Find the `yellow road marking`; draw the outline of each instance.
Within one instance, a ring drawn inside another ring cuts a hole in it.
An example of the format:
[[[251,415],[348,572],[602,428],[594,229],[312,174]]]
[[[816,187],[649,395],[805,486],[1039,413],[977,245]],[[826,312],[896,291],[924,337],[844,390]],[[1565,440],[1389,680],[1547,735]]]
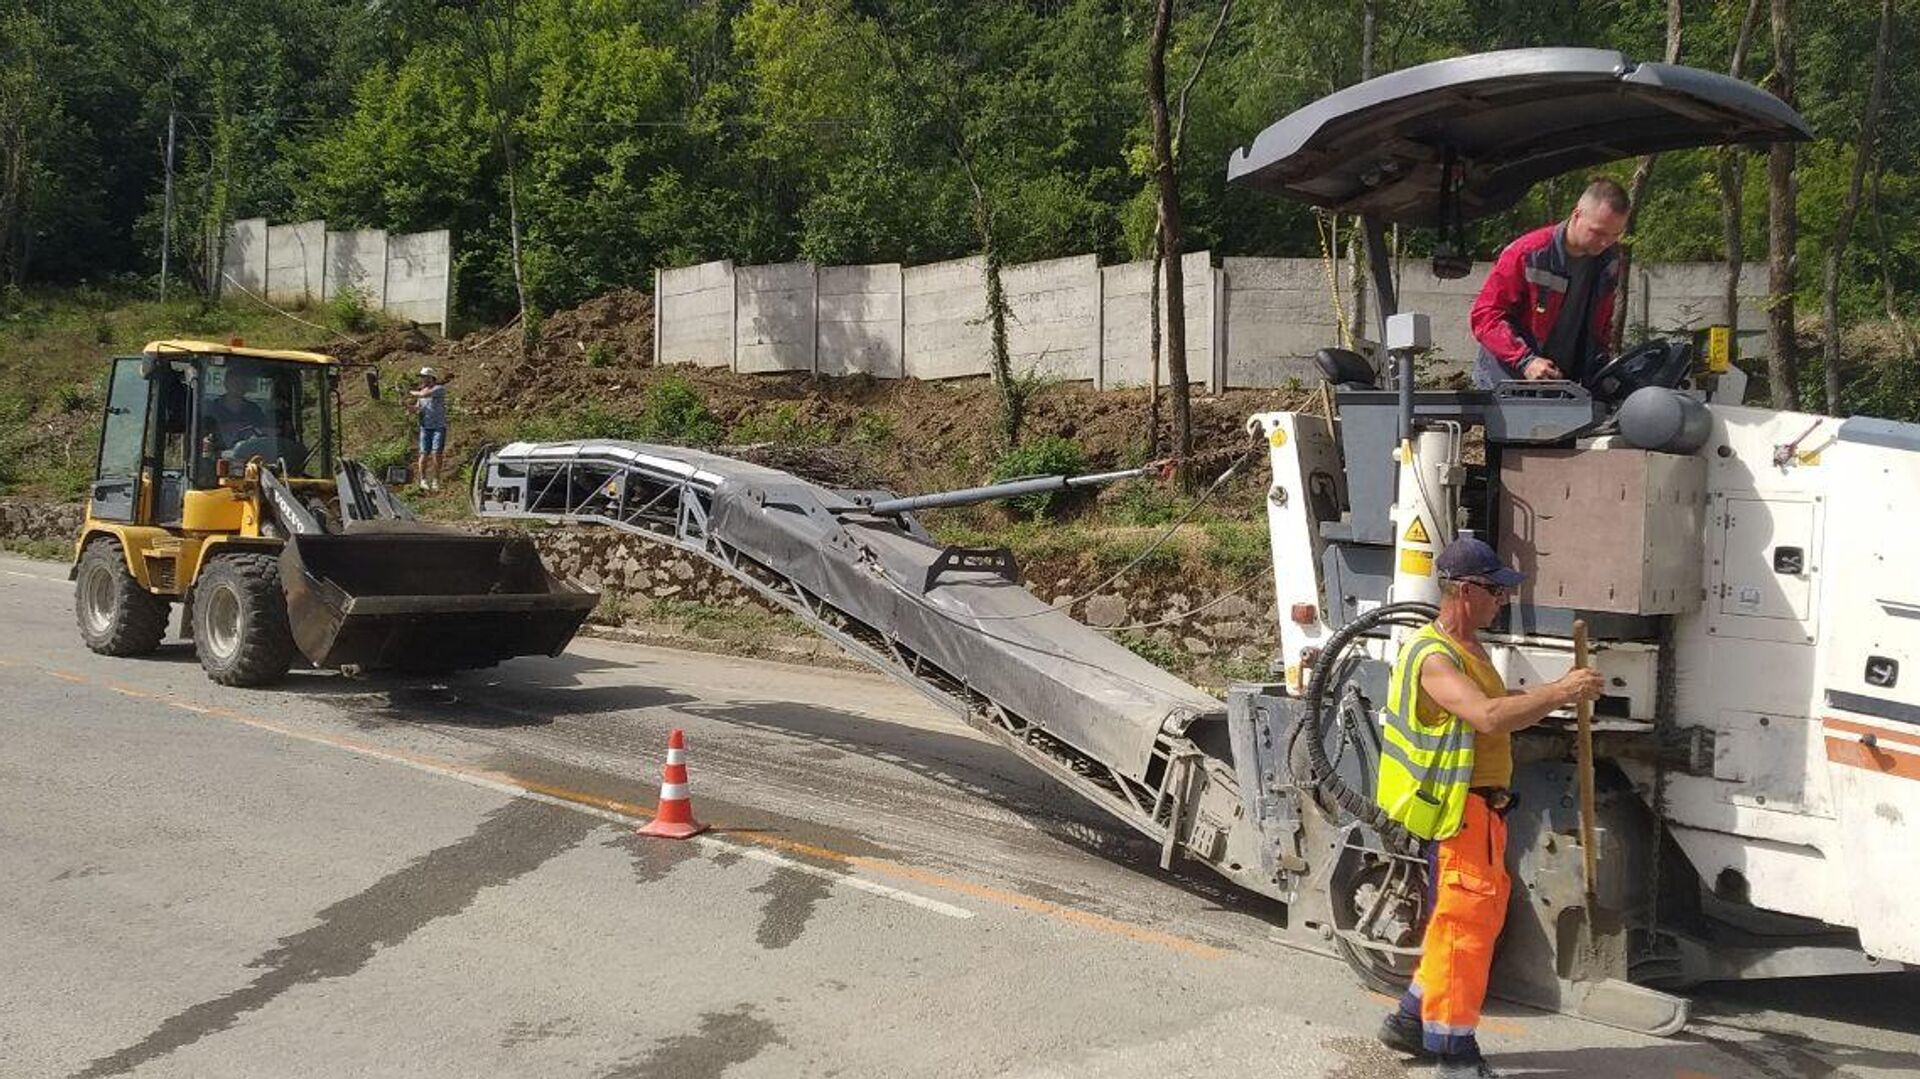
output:
[[[965,895],[1122,938],[1204,958],[1222,958],[1229,952],[1216,946],[1013,892],[962,880],[888,860],[842,852],[807,843],[722,827],[714,829],[715,834],[735,843],[775,849],[840,864]],[[408,763],[453,777],[475,780],[510,793],[517,791],[587,807],[637,821],[651,819],[656,807],[625,802],[509,774],[318,732],[298,730],[265,719],[228,709],[94,681],[84,676],[35,665],[40,672],[75,684],[96,685],[129,696],[155,700],[192,713],[223,719],[249,727],[374,758]]]

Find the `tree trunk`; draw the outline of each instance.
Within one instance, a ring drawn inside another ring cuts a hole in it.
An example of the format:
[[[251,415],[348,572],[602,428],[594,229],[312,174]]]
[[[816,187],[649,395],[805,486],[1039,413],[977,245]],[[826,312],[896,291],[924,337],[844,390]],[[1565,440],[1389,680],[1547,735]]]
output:
[[[1012,370],[1008,343],[1007,324],[1008,304],[1003,287],[1001,260],[995,243],[991,209],[982,189],[976,185],[976,225],[983,250],[986,300],[990,331],[991,359],[994,379],[1001,389],[1002,432],[1007,448],[1012,449],[1019,444],[1023,426],[1027,387],[1021,384]]]
[[[517,171],[511,131],[507,121],[503,116],[500,133],[505,163],[509,213],[510,258],[522,331],[523,354],[529,353],[534,343],[532,339],[536,329],[535,322],[528,317],[529,306],[523,271],[521,229],[517,193]]]
[[[1356,225],[1348,244],[1349,272],[1349,292],[1353,299],[1353,308],[1346,333],[1348,343],[1356,344],[1365,337],[1366,329],[1367,279],[1365,255],[1361,238],[1361,231]],[[1364,0],[1363,9],[1361,53],[1359,77],[1362,83],[1374,77],[1377,36],[1377,0]],[[1333,219],[1336,227],[1339,219],[1337,213]]]
[[[1769,381],[1773,407],[1790,411],[1798,409],[1794,300],[1796,265],[1797,221],[1794,142],[1775,142],[1769,150],[1769,298],[1768,303]],[[1791,108],[1795,98],[1794,44],[1791,0],[1771,0],[1770,20],[1775,60],[1772,92]]]
[[[1744,151],[1737,147],[1725,147],[1718,152],[1718,173],[1722,196],[1723,238],[1725,246],[1727,273],[1723,303],[1723,320],[1729,331],[1731,353],[1738,355],[1739,288],[1744,265],[1743,194],[1745,164]],[[1732,78],[1742,78],[1758,17],[1761,0],[1749,0],[1730,62],[1729,72]]]
[[[1880,185],[1881,173],[1884,166],[1884,156],[1876,156],[1870,185],[1869,206],[1879,264],[1883,303],[1886,316],[1898,332],[1905,350],[1904,357],[1909,360],[1920,359],[1920,335],[1916,335],[1898,305],[1898,297],[1891,270],[1891,258],[1881,206]]]
[[[1619,281],[1611,331],[1611,341],[1614,348],[1622,348],[1630,305],[1632,252],[1630,243],[1621,243],[1619,255]],[[1625,236],[1631,236],[1639,220],[1641,204],[1647,190],[1657,156],[1651,154],[1642,158],[1636,167],[1629,184],[1630,212]],[[1664,63],[1671,65],[1678,62],[1681,47],[1682,9],[1681,0],[1669,0],[1668,4]]]
[[[1861,118],[1847,197],[1826,250],[1823,287],[1823,367],[1827,413],[1841,416],[1841,352],[1837,296],[1845,253],[1858,212],[1868,167],[1875,154],[1876,122],[1885,96],[1885,66],[1892,30],[1892,0],[1882,0],[1879,25],[1871,77]]]
[[[1188,459],[1192,455],[1191,407],[1190,388],[1187,368],[1179,186],[1174,160],[1167,99],[1165,63],[1172,18],[1172,0],[1157,0],[1155,19],[1147,52],[1146,87],[1152,126],[1154,172],[1159,194],[1159,247],[1166,264],[1166,338],[1178,476],[1183,487],[1191,487],[1192,477]]]
[[[1148,434],[1148,455],[1157,455],[1160,447],[1161,416],[1160,411],[1160,389],[1163,335],[1161,313],[1161,277],[1164,261],[1161,245],[1161,232],[1156,211],[1156,223],[1151,247],[1149,305],[1149,343],[1150,362]]]
[[[1182,482],[1191,482],[1183,459],[1191,452],[1190,417],[1190,393],[1185,370],[1183,273],[1179,262],[1177,241],[1170,249],[1168,241],[1164,179],[1156,172],[1156,179],[1162,183],[1162,199],[1157,207],[1152,263],[1150,334],[1152,360],[1149,439],[1156,450],[1159,444],[1159,378],[1163,329],[1160,315],[1161,275],[1166,272],[1169,301],[1166,323],[1179,323],[1178,337],[1165,338],[1169,343],[1177,341],[1178,367],[1168,366],[1179,374],[1169,380],[1175,388],[1175,415],[1179,436]],[[1213,28],[1178,96],[1169,140],[1170,172],[1175,186],[1173,205],[1176,215],[1173,236],[1178,241],[1178,166],[1182,160],[1190,94],[1202,75],[1236,0],[1222,0]],[[1164,3],[1157,15],[1154,44],[1160,73],[1157,92],[1159,113],[1155,135],[1156,162],[1160,161],[1160,128],[1165,122],[1165,56],[1171,25]],[[1155,55],[1149,55],[1150,106],[1155,92],[1151,79]],[[1176,252],[1171,269],[1167,269],[1169,249]]]

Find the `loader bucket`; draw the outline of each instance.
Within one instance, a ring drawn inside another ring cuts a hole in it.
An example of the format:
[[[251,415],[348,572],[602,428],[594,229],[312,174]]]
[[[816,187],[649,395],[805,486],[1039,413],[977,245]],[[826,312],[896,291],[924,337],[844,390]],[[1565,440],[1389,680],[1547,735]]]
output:
[[[599,598],[547,572],[529,538],[476,535],[419,525],[363,528],[343,534],[307,534],[290,537],[282,552],[280,569],[293,636],[302,653],[318,667],[431,671],[479,667],[521,655],[559,655]]]

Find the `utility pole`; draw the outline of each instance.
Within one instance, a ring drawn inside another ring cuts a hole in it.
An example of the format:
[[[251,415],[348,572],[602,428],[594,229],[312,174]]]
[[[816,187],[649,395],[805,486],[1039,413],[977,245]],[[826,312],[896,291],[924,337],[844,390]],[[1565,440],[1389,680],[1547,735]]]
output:
[[[176,124],[176,113],[171,107],[169,112],[164,166],[165,180],[163,223],[163,244],[162,248],[159,290],[160,303],[165,304],[166,298],[171,240],[171,226],[174,205],[173,182],[173,165]]]

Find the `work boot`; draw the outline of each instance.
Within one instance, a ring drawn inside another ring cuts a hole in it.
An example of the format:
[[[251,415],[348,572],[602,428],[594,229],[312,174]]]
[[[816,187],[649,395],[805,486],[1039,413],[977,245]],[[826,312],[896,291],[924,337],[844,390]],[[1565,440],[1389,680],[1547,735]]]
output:
[[[1432,1059],[1437,1055],[1423,1047],[1422,1022],[1399,1011],[1392,1012],[1382,1021],[1377,1034],[1378,1040],[1387,1047],[1403,1054],[1424,1059]]]
[[[1499,1079],[1499,1073],[1493,1069],[1477,1050],[1467,1052],[1441,1055],[1435,1073],[1438,1079]]]

